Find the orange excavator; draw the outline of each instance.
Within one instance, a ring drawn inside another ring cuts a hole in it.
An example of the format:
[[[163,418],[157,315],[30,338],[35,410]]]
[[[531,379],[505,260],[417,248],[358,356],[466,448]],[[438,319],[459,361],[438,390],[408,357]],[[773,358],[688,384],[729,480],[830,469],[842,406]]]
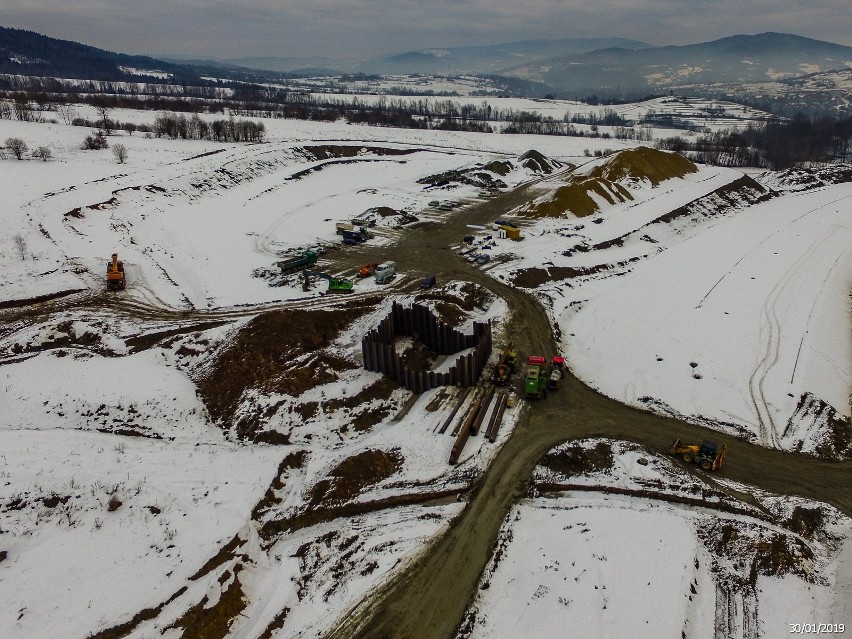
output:
[[[111,262],[107,262],[107,290],[123,290],[126,286],[126,282],[123,264],[123,262],[118,260],[118,255],[113,252]]]

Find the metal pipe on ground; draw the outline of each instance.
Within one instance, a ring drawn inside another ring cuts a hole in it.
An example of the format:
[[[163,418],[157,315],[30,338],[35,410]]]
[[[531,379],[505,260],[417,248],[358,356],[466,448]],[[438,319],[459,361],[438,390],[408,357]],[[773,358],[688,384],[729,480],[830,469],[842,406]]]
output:
[[[481,407],[484,396],[482,392],[475,401],[463,422],[450,454],[449,463],[454,466],[458,461],[460,455],[470,435],[472,424]]]
[[[508,400],[508,393],[502,393],[496,410],[493,416],[486,433],[486,437],[492,444],[496,439],[497,435]]]
[[[484,400],[482,403],[479,411],[471,426],[471,435],[477,435],[480,427],[487,413],[495,392],[495,389],[492,385],[487,392]]]
[[[472,412],[475,409],[480,391],[478,388],[471,388],[473,394],[469,403],[463,414],[463,416],[457,423],[455,427],[451,432],[451,436],[456,436],[460,431],[462,425],[466,423]]]
[[[468,387],[462,394],[460,399],[438,432],[440,434],[444,434],[449,426],[453,421],[457,414],[461,406],[462,406],[473,389]]]

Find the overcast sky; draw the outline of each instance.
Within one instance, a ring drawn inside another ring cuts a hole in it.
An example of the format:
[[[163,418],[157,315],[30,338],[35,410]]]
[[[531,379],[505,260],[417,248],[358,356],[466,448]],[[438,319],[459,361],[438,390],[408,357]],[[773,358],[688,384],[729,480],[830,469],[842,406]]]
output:
[[[572,0],[461,0],[454,2],[429,0],[0,0],[0,25],[26,29],[119,52],[160,56],[178,54],[212,58],[231,58],[251,56],[288,56],[371,57],[429,47],[448,47],[487,44],[542,38],[626,37],[660,45],[702,42],[740,33],[785,32],[852,46],[852,1],[843,0]]]

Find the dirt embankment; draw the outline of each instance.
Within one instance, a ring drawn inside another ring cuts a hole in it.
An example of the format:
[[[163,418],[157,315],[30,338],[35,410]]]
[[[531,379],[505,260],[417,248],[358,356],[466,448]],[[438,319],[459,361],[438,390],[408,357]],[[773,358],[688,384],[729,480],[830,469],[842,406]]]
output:
[[[240,329],[194,377],[200,396],[213,420],[225,428],[235,427],[240,436],[251,438],[260,431],[262,415],[240,418],[233,423],[245,392],[250,389],[261,389],[264,394],[277,393],[298,396],[308,389],[335,379],[337,372],[355,367],[353,363],[324,351],[349,324],[374,308],[377,299],[358,299],[343,308],[328,310],[295,309],[271,311],[257,316]]]

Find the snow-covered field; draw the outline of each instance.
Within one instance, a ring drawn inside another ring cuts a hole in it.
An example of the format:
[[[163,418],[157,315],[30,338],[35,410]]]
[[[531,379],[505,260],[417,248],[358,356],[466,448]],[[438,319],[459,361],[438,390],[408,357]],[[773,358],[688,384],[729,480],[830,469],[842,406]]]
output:
[[[725,495],[725,485],[712,487],[663,458],[648,453],[637,446],[603,440],[588,440],[552,450],[535,472],[537,482],[563,482],[560,490],[522,501],[508,514],[494,555],[458,637],[551,637],[556,627],[569,637],[616,637],[623,636],[655,638],[780,637],[790,634],[790,624],[813,619],[830,625],[848,623],[849,606],[847,585],[852,567],[852,521],[829,508],[816,504],[757,493],[759,508]],[[584,455],[593,462],[588,470],[567,476],[553,469],[566,455],[575,460]],[[818,513],[819,526],[805,531],[796,526],[797,513]],[[703,502],[720,504],[722,512],[688,504],[688,496],[699,494]]]
[[[207,607],[234,621],[234,637],[319,635],[372,588],[413,557],[464,507],[452,500],[488,465],[523,410],[509,409],[496,444],[473,438],[454,469],[446,464],[454,438],[436,433],[459,397],[455,390],[432,390],[415,399],[405,390],[382,389],[380,375],[359,370],[360,338],[402,296],[364,280],[355,287],[368,307],[316,353],[299,354],[297,368],[317,368],[320,355],[329,363],[323,380],[293,392],[272,375],[238,393],[233,414],[213,417],[201,381],[221,363],[261,311],[280,311],[285,300],[307,311],[342,307],[303,290],[294,276],[275,287],[258,274],[310,246],[340,244],[334,225],[378,206],[440,222],[431,200],[473,201],[483,197],[479,187],[465,184],[436,193],[417,181],[427,176],[509,160],[514,169],[499,178],[510,188],[542,177],[517,161],[530,148],[565,163],[585,164],[577,174],[587,176],[607,160],[587,161],[589,152],[634,145],[616,140],[406,130],[267,119],[268,142],[252,146],[113,135],[129,151],[126,164],[117,164],[110,150],[83,151],[84,128],[0,120],[0,141],[13,136],[52,150],[51,161],[0,159],[4,233],[0,240],[0,601],[0,637],[83,637],[142,615],[127,636],[176,636]],[[830,418],[847,419],[852,351],[847,323],[851,265],[848,183],[780,195],[759,203],[742,188],[726,199],[718,193],[744,177],[734,170],[700,167],[697,172],[661,182],[621,181],[633,199],[614,204],[592,193],[597,210],[592,216],[522,220],[525,241],[496,240],[494,252],[512,256],[486,269],[504,282],[536,267],[545,272],[537,291],[558,326],[569,364],[582,379],[619,400],[748,433],[764,445],[818,453]],[[589,622],[620,636],[637,618],[631,592],[646,592],[650,609],[679,629],[708,626],[716,606],[707,552],[695,533],[706,515],[631,498],[605,504],[590,496],[586,501],[534,500],[516,506],[515,539],[541,549],[541,584],[524,579],[490,591],[531,606],[520,612],[497,600],[483,602],[484,619],[522,629],[551,628],[582,609]],[[388,467],[357,486],[341,486],[336,473],[349,459],[379,460]],[[104,296],[104,268],[113,251],[125,262],[129,288],[118,296]],[[614,531],[629,527],[674,552],[651,561],[647,544],[620,547]],[[498,332],[508,306],[492,298],[464,314],[462,330],[475,320],[493,319]],[[757,583],[787,603],[803,596],[802,583],[786,577]],[[240,439],[233,424],[254,416],[277,446]],[[817,587],[801,618],[830,607],[831,584]],[[390,243],[402,231],[388,217],[377,225],[375,243]],[[152,113],[115,110],[110,117],[123,122],[152,122]],[[26,302],[70,292],[61,311]],[[355,511],[343,520],[323,501],[324,491]],[[560,184],[541,183],[534,192],[545,201]],[[513,550],[497,572],[524,566]],[[574,526],[570,544],[559,544],[565,526]],[[649,584],[640,574],[653,568],[662,576]],[[658,218],[682,207],[684,214],[667,221]],[[449,283],[440,293],[452,296],[460,292]],[[346,404],[364,392],[363,406]]]
[[[579,276],[544,284],[537,290],[550,300],[572,369],[584,380],[619,401],[711,421],[744,432],[764,445],[813,452],[825,443],[829,406],[848,419],[852,366],[852,338],[848,329],[848,294],[852,281],[852,224],[848,213],[852,192],[849,183],[796,192],[782,192],[766,201],[750,204],[756,184],[722,197],[715,192],[738,179],[740,173],[706,166],[694,174],[661,183],[658,187],[633,183],[629,202],[614,205],[601,201],[600,213],[584,219],[543,221],[530,231],[521,265],[582,270]],[[680,209],[683,215],[664,223],[655,221],[663,214]],[[508,280],[518,263],[510,263],[495,272]]]
[[[49,162],[3,160],[4,234],[0,248],[0,300],[14,312],[25,300],[70,291],[85,310],[70,308],[50,316],[29,315],[5,325],[2,337],[0,543],[2,557],[0,636],[77,638],[131,620],[141,609],[157,610],[154,621],[134,628],[135,636],[149,636],[155,627],[173,637],[198,602],[224,601],[239,587],[246,597],[251,624],[240,632],[260,632],[290,608],[281,637],[324,629],[392,570],[409,560],[460,508],[451,498],[480,472],[508,435],[520,408],[507,411],[497,443],[473,437],[455,469],[446,464],[454,438],[435,433],[450,413],[456,394],[430,391],[412,403],[406,390],[363,406],[332,408],[328,398],[354,396],[382,378],[360,370],[342,371],[330,382],[293,397],[277,393],[251,400],[273,406],[267,427],[293,439],[287,447],[245,443],[213,424],[192,375],[253,318],[246,306],[305,297],[296,280],[275,288],[252,273],[310,245],[339,243],[333,225],[378,206],[437,218],[429,203],[434,197],[416,179],[522,153],[521,138],[502,150],[485,137],[451,134],[412,140],[405,131],[294,122],[270,122],[270,143],[254,146],[113,136],[130,150],[127,164],[118,165],[110,152],[79,149],[86,128],[0,121],[0,138],[21,137],[32,148],[46,144],[54,156]],[[347,501],[364,505],[363,514],[342,524],[326,514],[290,535],[268,531],[316,508],[312,491],[347,460],[377,453],[401,460],[386,479],[367,482]],[[338,336],[331,351],[350,360],[360,356],[360,336],[388,311],[393,295]],[[128,289],[101,301],[105,263],[116,250],[127,268]],[[448,505],[389,508],[369,503],[420,494],[449,494]],[[507,307],[494,299],[467,317],[465,331],[474,319],[501,321]],[[221,309],[212,328],[171,313],[198,309]],[[323,407],[311,417],[294,419],[287,409],[312,404]],[[354,417],[383,412],[370,428],[348,428]],[[503,178],[510,186],[536,177],[520,167]],[[478,188],[464,185],[451,193],[454,200],[477,196]],[[118,120],[145,122],[149,113],[115,112]],[[391,241],[396,229],[379,223],[376,241]],[[165,328],[179,331],[169,341],[155,338]],[[334,157],[336,147],[355,147],[355,154]],[[363,281],[358,290],[378,293],[375,283]],[[235,538],[241,551],[219,553]],[[346,576],[340,574],[340,555],[346,555]],[[153,347],[138,346],[151,334]]]

